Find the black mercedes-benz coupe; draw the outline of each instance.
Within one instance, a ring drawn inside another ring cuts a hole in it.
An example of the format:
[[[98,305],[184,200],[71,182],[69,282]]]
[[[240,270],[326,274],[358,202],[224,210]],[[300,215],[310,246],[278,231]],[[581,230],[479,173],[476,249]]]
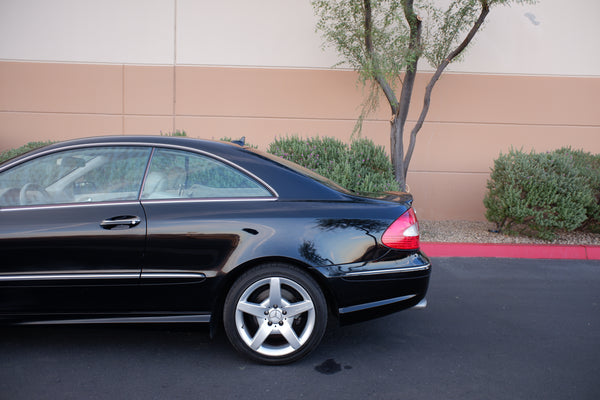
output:
[[[0,164],[0,322],[16,324],[156,322],[209,322],[214,333],[222,326],[235,349],[262,363],[279,364],[297,360],[317,347],[330,318],[344,323],[369,319],[424,303],[431,268],[429,259],[419,251],[419,230],[410,195],[396,193],[373,197],[359,196],[312,172],[280,158],[237,144],[178,137],[116,136],[74,140],[48,146]]]

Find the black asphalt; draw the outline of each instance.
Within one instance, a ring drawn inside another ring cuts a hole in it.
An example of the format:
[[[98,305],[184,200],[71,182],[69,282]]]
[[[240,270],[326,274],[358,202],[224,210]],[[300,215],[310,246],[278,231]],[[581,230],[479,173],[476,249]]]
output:
[[[271,367],[254,364],[238,356],[223,337],[210,341],[207,328],[191,326],[152,326],[0,327],[0,399],[303,399],[555,399],[600,400],[600,261],[577,261],[451,258],[434,260],[434,269],[428,297],[429,305],[425,310],[410,310],[380,319],[329,331],[318,349],[306,359],[289,366]]]

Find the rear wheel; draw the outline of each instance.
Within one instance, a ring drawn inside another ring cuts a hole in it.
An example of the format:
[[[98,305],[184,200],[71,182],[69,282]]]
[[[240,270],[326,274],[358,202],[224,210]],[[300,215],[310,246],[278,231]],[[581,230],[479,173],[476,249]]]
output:
[[[322,339],[327,323],[327,308],[325,299],[318,285],[310,276],[298,268],[283,264],[267,264],[251,270],[241,276],[233,285],[227,296],[224,307],[224,324],[227,335],[233,346],[241,353],[257,361],[270,364],[283,364],[297,360],[314,350]]]

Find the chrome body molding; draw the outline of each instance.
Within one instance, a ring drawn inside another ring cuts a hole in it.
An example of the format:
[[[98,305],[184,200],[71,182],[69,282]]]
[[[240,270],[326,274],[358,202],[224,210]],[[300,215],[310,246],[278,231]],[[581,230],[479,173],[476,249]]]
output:
[[[371,279],[378,279],[382,278],[389,279],[404,279],[402,275],[419,274],[429,274],[431,270],[431,263],[427,258],[420,254],[416,254],[399,259],[382,261],[361,262],[326,266],[314,267],[325,276],[329,278],[339,278],[352,280]]]
[[[147,279],[174,279],[197,280],[202,280],[206,279],[206,275],[202,272],[186,271],[177,272],[171,271],[151,271],[147,272],[143,271],[140,277],[144,280]]]
[[[390,269],[392,268],[384,269],[372,270],[368,270],[357,272],[350,272],[344,275],[347,277],[364,276],[378,275],[387,274],[398,274],[430,270],[430,264],[426,264],[428,265],[423,265],[419,266],[398,268]]]
[[[0,274],[0,282],[36,281],[49,281],[72,280],[108,279],[139,279],[140,275],[138,272],[126,272],[122,273],[61,273],[39,274]]]
[[[340,308],[339,312],[341,315],[359,311],[363,311],[393,304],[400,303],[413,298],[417,296],[414,294],[403,296],[394,298],[378,301]]]
[[[157,272],[144,272],[141,274],[138,272],[108,273],[85,273],[81,272],[75,273],[60,273],[38,274],[0,274],[0,282],[38,281],[82,280],[91,280],[104,279],[108,280],[115,279],[162,279],[201,280],[206,279],[206,274],[199,272],[180,272],[161,271]]]
[[[17,325],[60,325],[69,324],[73,325],[80,324],[117,324],[122,323],[126,324],[135,323],[209,323],[211,316],[208,314],[191,314],[191,315],[147,316],[137,316],[117,317],[113,316],[104,318],[80,318],[53,320],[39,320],[18,322]]]

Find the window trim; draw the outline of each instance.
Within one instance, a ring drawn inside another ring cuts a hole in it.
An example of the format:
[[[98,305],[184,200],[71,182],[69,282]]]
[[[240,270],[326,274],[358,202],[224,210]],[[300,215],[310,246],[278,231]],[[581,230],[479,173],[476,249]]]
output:
[[[231,198],[225,197],[215,197],[213,198],[180,198],[158,199],[142,199],[139,201],[143,204],[146,204],[151,203],[151,204],[184,203],[200,203],[217,202],[221,203],[228,202],[248,202],[252,201],[261,202],[277,201],[279,199],[275,197],[235,197]]]
[[[43,204],[37,205],[15,206],[0,207],[0,212],[5,212],[24,211],[28,210],[51,209],[56,209],[78,207],[110,206],[125,205],[138,205],[140,204],[139,200],[125,200],[121,201],[93,202],[64,203],[58,204]]]

